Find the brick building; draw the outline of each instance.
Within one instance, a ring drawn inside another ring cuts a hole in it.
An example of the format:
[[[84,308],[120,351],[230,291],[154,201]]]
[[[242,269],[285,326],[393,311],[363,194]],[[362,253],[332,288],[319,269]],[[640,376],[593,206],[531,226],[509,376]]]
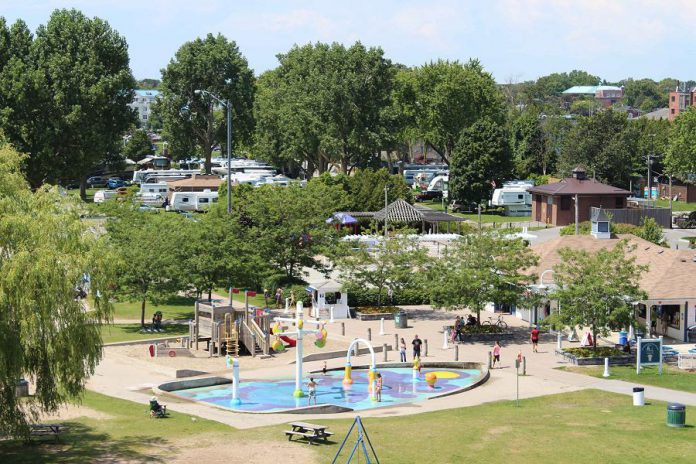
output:
[[[685,111],[690,107],[696,105],[696,89],[692,88],[688,88],[685,84],[681,84],[673,91],[669,91],[668,106],[668,119],[671,121],[675,119],[681,112]]]
[[[528,190],[532,195],[532,220],[543,222],[556,226],[562,226],[574,223],[577,203],[578,222],[589,221],[592,207],[617,208],[626,208],[626,199],[631,195],[629,191],[601,183],[593,179],[586,179],[586,170],[578,166],[573,170],[572,177],[563,179],[559,182],[534,187]]]

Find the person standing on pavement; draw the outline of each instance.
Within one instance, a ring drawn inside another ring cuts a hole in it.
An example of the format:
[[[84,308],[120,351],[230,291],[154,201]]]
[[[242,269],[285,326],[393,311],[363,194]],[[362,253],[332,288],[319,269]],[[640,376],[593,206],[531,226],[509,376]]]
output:
[[[407,362],[406,353],[406,345],[403,336],[400,340],[399,348],[400,350],[400,358],[401,362]]]
[[[531,332],[531,336],[530,336],[533,347],[533,352],[538,353],[538,345],[540,332],[538,328],[538,326],[535,326]]]
[[[495,368],[497,363],[499,369],[500,367],[500,357],[501,347],[499,341],[496,341],[492,351],[493,357],[492,368]]]
[[[417,334],[416,334],[412,342],[413,348],[413,358],[420,358],[421,356],[421,348],[422,342],[419,338]]]

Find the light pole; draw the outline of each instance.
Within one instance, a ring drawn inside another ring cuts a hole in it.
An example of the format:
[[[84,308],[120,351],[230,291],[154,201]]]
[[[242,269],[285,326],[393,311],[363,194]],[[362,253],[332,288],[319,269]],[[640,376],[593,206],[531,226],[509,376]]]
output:
[[[228,99],[223,100],[210,92],[206,90],[202,90],[198,89],[193,92],[197,95],[207,95],[215,100],[220,104],[226,108],[227,134],[227,141],[226,145],[227,149],[227,213],[231,214],[232,210],[231,199],[231,140],[232,140],[231,101]]]
[[[544,276],[548,273],[554,272],[553,269],[547,269],[541,273],[539,282],[538,289],[544,291],[550,287],[543,283]],[[559,328],[557,335],[557,348],[559,351],[562,347],[562,332]],[[558,312],[560,316],[561,307],[560,300],[558,302]]]

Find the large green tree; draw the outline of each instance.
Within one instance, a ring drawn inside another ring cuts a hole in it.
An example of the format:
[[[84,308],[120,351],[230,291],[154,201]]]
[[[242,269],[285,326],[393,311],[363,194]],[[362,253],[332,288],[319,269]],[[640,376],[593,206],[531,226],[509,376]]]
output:
[[[453,199],[466,203],[479,203],[486,199],[490,198],[494,182],[500,184],[502,180],[507,178],[512,170],[512,166],[507,134],[502,126],[489,119],[481,119],[463,131],[456,146],[452,152],[450,170],[449,194]]]
[[[646,297],[639,284],[640,276],[648,267],[636,265],[635,257],[630,254],[632,247],[625,241],[621,241],[611,250],[603,249],[590,253],[583,250],[575,250],[567,248],[560,250],[561,263],[554,267],[554,280],[558,287],[552,297],[562,302],[562,309],[557,317],[565,325],[571,327],[590,327],[595,343],[598,335],[606,336],[609,330],[616,330],[627,327],[633,320],[633,303]]]
[[[387,190],[387,202],[391,203],[397,199],[401,199],[413,204],[413,192],[406,183],[402,175],[391,175],[385,168],[377,170],[367,169],[356,170],[352,175],[339,174],[335,176],[325,173],[321,176],[312,180],[312,182],[321,182],[331,186],[336,185],[344,189],[346,204],[334,204],[335,210],[354,211],[377,211],[385,207],[385,186]]]
[[[414,69],[410,76],[411,92],[404,92],[404,97],[410,97],[411,101],[404,103],[411,105],[417,131],[420,138],[428,143],[443,159],[446,163],[450,163],[452,153],[463,130],[470,127],[480,119],[485,118],[501,125],[505,119],[505,99],[490,73],[486,72],[478,60],[471,60],[464,64],[442,60],[438,60]]]
[[[432,268],[428,273],[431,298],[435,306],[450,309],[468,308],[477,315],[477,319],[480,324],[480,313],[488,303],[515,304],[524,297],[525,284],[529,278],[523,272],[538,262],[538,258],[528,246],[520,239],[509,239],[496,233],[479,233],[466,236],[447,247],[443,257],[432,264]]]
[[[256,141],[259,154],[270,161],[283,165],[303,166],[307,175],[311,176],[315,170],[323,174],[332,164],[340,167],[341,172],[348,173],[355,167],[364,167],[378,163],[388,120],[384,111],[389,105],[395,70],[380,48],[368,48],[358,42],[349,47],[337,43],[329,44],[319,43],[293,47],[288,53],[278,55],[280,66],[259,78],[259,91],[255,109],[257,123]]]
[[[547,174],[548,163],[547,147],[539,113],[532,110],[528,110],[523,112],[511,121],[510,146],[514,164],[514,172],[516,177],[522,179],[526,178],[531,174]]]
[[[205,160],[205,171],[210,174],[212,150],[217,145],[224,147],[226,140],[225,108],[207,93],[195,93],[199,90],[208,92],[225,101],[230,100],[232,108],[233,148],[238,149],[247,145],[250,141],[254,126],[254,121],[252,112],[255,81],[253,73],[234,41],[229,41],[225,36],[208,34],[205,38],[198,38],[182,45],[162,72],[161,97],[154,107],[155,114],[162,119],[164,131],[173,156],[183,158],[190,156],[196,150]]]
[[[360,288],[375,288],[378,292],[377,307],[384,303],[383,296],[385,291],[397,291],[407,287],[414,290],[422,285],[423,266],[428,260],[427,250],[419,245],[414,236],[403,231],[391,238],[379,241],[375,246],[369,247],[361,243],[348,243],[341,247],[337,247],[340,251],[333,256],[334,263],[341,276],[342,282]]]
[[[665,163],[668,172],[681,178],[686,179],[688,175],[696,172],[696,109],[690,107],[688,110],[679,114],[672,123],[669,133],[669,144],[666,152]]]
[[[643,163],[637,151],[637,138],[628,130],[629,122],[626,115],[609,109],[597,113],[590,117],[580,117],[577,124],[569,131],[564,140],[563,148],[559,156],[557,169],[561,176],[568,176],[574,167],[581,163],[592,174],[601,181],[620,187],[628,188],[631,176],[638,166]]]
[[[106,22],[98,18],[89,18],[77,10],[55,10],[46,25],[39,26],[33,39],[24,22],[18,22],[10,29],[8,53],[10,57],[0,71],[0,125],[8,139],[20,150],[29,154],[24,169],[32,186],[38,186],[45,182],[60,182],[81,180],[81,196],[85,195],[85,181],[88,174],[111,154],[118,153],[122,134],[135,122],[134,113],[128,106],[132,99],[135,82],[130,71],[126,40]]]
[[[153,154],[152,142],[146,131],[139,128],[132,133],[124,148],[124,156],[127,158],[137,162]]]
[[[30,423],[37,422],[41,413],[53,413],[63,404],[76,401],[84,390],[85,382],[93,372],[102,354],[100,324],[110,319],[111,307],[109,303],[112,278],[109,263],[111,256],[103,241],[88,231],[79,218],[80,207],[78,203],[62,195],[54,188],[43,187],[32,192],[20,170],[21,163],[27,161],[6,145],[0,148],[0,429],[4,435],[28,437]],[[91,276],[90,296],[100,295],[87,311],[83,301],[75,299],[75,287],[82,281],[84,272]],[[18,398],[16,387],[19,378],[27,378],[35,387],[35,393],[28,398]]]

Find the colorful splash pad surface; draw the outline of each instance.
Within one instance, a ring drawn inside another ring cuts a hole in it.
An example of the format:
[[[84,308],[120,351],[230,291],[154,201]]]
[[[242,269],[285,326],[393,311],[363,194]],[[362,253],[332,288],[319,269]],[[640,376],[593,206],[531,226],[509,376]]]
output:
[[[464,388],[477,381],[481,375],[481,371],[476,369],[424,368],[416,380],[412,379],[412,368],[378,368],[383,378],[382,402],[372,401],[368,388],[367,369],[354,369],[352,375],[353,383],[347,390],[342,383],[344,376],[343,370],[328,371],[326,375],[319,373],[305,376],[303,388],[306,394],[306,383],[311,375],[317,383],[317,405],[328,404],[356,410],[361,410],[417,402]],[[250,412],[280,412],[309,405],[307,397],[294,398],[292,394],[294,390],[294,380],[289,379],[269,380],[247,380],[241,379],[239,393],[241,404],[232,405],[232,385],[228,384],[173,391],[172,393],[183,398],[194,400],[237,411]],[[425,380],[425,375],[429,372],[435,372],[438,377],[435,388],[430,388]]]

